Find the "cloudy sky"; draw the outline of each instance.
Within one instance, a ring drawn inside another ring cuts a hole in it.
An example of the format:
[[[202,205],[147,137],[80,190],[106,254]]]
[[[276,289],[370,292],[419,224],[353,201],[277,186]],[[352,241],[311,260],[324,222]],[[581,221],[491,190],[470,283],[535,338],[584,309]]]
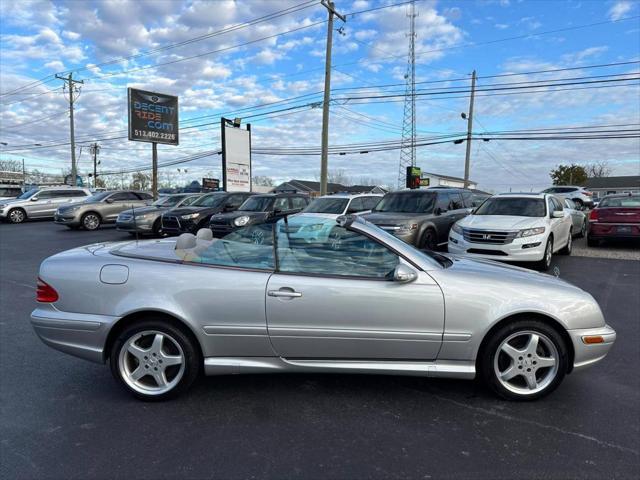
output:
[[[279,181],[291,178],[318,179],[319,155],[283,155],[287,149],[305,147],[319,150],[326,22],[326,10],[317,2],[298,0],[136,0],[72,1],[7,0],[1,1],[0,95],[0,159],[25,159],[27,168],[57,173],[70,164],[68,112],[62,82],[54,74],[73,72],[74,78],[84,80],[76,106],[76,134],[81,174],[92,169],[87,144],[99,141],[102,171],[150,166],[150,145],[126,140],[126,87],[131,86],[180,96],[180,146],[159,146],[160,163],[220,149],[220,116],[241,117],[252,123],[254,149],[270,152],[253,155],[254,175],[268,175]],[[621,131],[639,127],[640,3],[628,0],[532,1],[505,0],[423,1],[416,2],[417,133],[424,143],[460,136],[467,128],[459,113],[467,111],[471,70],[478,74],[474,135],[520,137],[542,132],[571,132],[574,127]],[[330,141],[333,146],[399,141],[403,114],[402,94],[407,61],[409,19],[403,0],[335,0],[337,10],[347,15],[347,23],[336,21],[334,39]],[[539,188],[549,183],[548,171],[559,163],[607,161],[616,175],[640,174],[640,141],[636,138],[587,140],[497,140],[473,142],[471,177],[484,189],[497,190]],[[396,184],[400,151],[388,150],[363,154],[330,156],[330,171],[342,171],[355,181],[370,179],[386,184]],[[449,142],[417,148],[417,163],[424,171],[463,176],[465,145]],[[162,170],[179,181],[220,174],[220,157],[214,154]]]

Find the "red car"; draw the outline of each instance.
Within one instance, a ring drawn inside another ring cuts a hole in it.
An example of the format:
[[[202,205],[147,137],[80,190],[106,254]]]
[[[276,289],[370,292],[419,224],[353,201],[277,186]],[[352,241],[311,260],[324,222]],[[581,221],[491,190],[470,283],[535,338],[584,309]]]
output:
[[[591,211],[589,215],[589,223],[587,237],[588,246],[598,246],[601,240],[610,239],[640,239],[640,195],[636,194],[621,194],[607,196],[603,198],[596,208]]]

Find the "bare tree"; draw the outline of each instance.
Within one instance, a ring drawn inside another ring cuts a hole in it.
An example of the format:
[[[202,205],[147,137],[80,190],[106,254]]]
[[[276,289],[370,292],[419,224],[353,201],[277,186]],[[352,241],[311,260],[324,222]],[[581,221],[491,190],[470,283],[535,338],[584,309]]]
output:
[[[607,161],[605,160],[601,160],[588,165],[585,168],[588,177],[591,178],[606,177],[610,176],[612,170]]]
[[[328,172],[328,182],[332,183],[336,183],[347,186],[353,184],[353,182],[350,178],[345,172],[344,170],[341,169],[337,170]]]
[[[150,185],[150,180],[151,180],[149,175],[141,172],[137,172],[133,174],[132,183],[131,182],[132,189],[141,190],[147,190]]]
[[[17,160],[9,159],[0,159],[0,171],[22,172],[22,162]]]
[[[261,186],[267,186],[272,187],[274,186],[274,182],[273,178],[266,176],[260,176],[260,175],[252,178],[252,182],[254,185]]]

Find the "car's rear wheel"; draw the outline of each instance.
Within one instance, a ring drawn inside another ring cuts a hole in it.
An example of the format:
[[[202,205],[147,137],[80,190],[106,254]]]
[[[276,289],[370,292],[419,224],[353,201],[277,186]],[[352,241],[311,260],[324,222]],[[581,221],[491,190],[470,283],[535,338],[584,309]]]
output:
[[[436,232],[432,229],[427,229],[423,235],[421,245],[421,249],[431,250],[435,250],[437,247],[437,241]]]
[[[82,216],[81,223],[84,229],[91,231],[98,229],[101,223],[101,217],[96,213],[92,212],[88,212]]]
[[[167,321],[149,319],[134,324],[124,329],[113,344],[110,355],[110,364],[113,375],[128,391],[138,398],[149,401],[158,401],[173,397],[186,390],[195,380],[199,372],[200,358],[196,345],[184,332]]]
[[[26,219],[26,214],[24,210],[20,208],[14,208],[9,211],[7,217],[8,218],[10,222],[15,224],[24,222]]]
[[[161,228],[161,220],[159,217],[154,223],[152,227],[152,232],[154,236],[158,237],[162,235]]]
[[[537,268],[543,271],[547,271],[550,267],[553,254],[553,238],[549,237],[546,244],[544,253],[543,257],[537,264]]]
[[[561,249],[559,253],[563,255],[571,255],[572,249],[572,241],[573,235],[572,230],[571,228],[568,236],[567,243],[567,244]]]
[[[535,400],[551,393],[562,381],[567,371],[568,357],[567,347],[562,337],[554,328],[538,320],[533,319],[516,321],[502,327],[489,338],[481,353],[480,364],[482,377],[491,390],[503,398],[520,401]]]

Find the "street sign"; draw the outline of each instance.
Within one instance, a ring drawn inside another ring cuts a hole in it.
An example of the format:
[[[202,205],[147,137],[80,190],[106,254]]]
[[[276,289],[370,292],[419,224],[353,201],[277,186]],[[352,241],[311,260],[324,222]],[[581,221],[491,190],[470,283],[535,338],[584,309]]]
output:
[[[420,178],[420,186],[423,187],[429,187],[430,183],[430,178]]]
[[[202,189],[205,190],[211,190],[216,191],[220,189],[220,183],[219,179],[215,178],[202,178]]]
[[[174,145],[178,145],[179,141],[178,98],[179,97],[130,88],[128,88],[128,97],[129,140]]]
[[[221,119],[222,137],[222,158],[223,180],[223,190],[227,191],[250,192],[252,187],[251,180],[251,127],[248,123],[246,129],[224,118]]]

